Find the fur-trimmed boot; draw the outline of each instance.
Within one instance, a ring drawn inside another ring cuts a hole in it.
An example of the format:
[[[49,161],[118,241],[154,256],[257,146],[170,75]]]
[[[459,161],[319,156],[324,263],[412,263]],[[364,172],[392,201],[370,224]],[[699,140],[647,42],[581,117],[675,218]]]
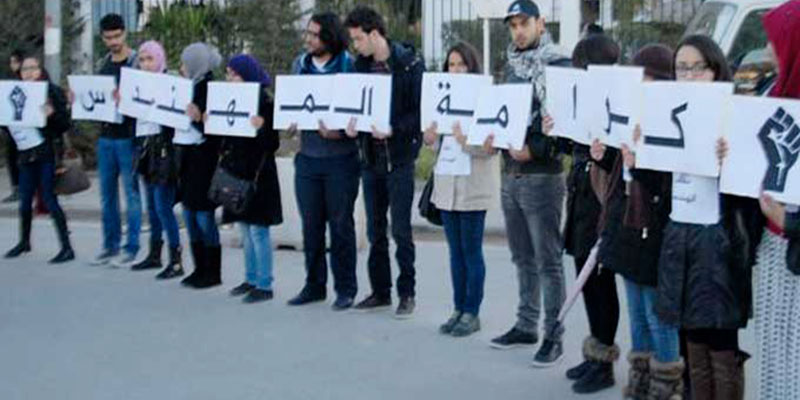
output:
[[[627,386],[623,387],[623,398],[626,400],[646,400],[648,395],[650,382],[650,361],[652,357],[652,353],[635,352],[631,351],[627,356],[630,365],[629,370]]]
[[[734,400],[743,400],[745,391],[744,363],[750,358],[750,355],[741,351],[722,351],[716,352],[712,351],[710,354],[711,363],[713,371],[714,392],[717,399]]]
[[[651,376],[647,400],[683,400],[683,382],[682,375],[685,367],[683,360],[667,363],[663,363],[659,362],[653,358],[650,359],[650,374]]]
[[[582,375],[572,386],[573,391],[580,394],[585,394],[594,393],[614,386],[613,363],[619,358],[620,350],[617,345],[605,345],[593,337],[589,337],[584,342],[583,351],[584,357],[589,363],[585,371]]]

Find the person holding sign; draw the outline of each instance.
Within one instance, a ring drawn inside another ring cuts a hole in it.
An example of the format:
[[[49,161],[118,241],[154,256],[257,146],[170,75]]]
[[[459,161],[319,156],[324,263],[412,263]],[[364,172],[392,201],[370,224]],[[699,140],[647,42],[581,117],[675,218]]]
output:
[[[566,371],[567,378],[576,381],[571,388],[577,393],[592,393],[614,386],[613,363],[618,359],[620,351],[615,341],[619,319],[619,305],[614,273],[607,268],[601,268],[595,273],[591,273],[582,290],[591,335],[585,339],[582,347],[584,360],[581,364]],[[566,139],[559,139],[561,151],[572,154],[572,164],[567,180],[568,196],[564,240],[566,253],[572,256],[579,276],[598,238],[598,226],[601,210],[601,204],[592,184],[597,181],[602,181],[603,173],[591,159],[588,145]],[[618,45],[609,37],[601,34],[594,34],[580,41],[573,52],[573,67],[585,69],[590,65],[612,65],[618,62],[621,51]],[[545,134],[549,134],[555,122],[550,116],[545,116],[543,122]]]
[[[60,206],[54,190],[56,170],[63,155],[63,135],[71,126],[65,97],[60,87],[50,82],[47,73],[41,66],[41,61],[38,57],[28,56],[23,59],[20,73],[23,81],[41,81],[48,82],[47,102],[43,111],[47,119],[45,128],[21,127],[10,127],[10,132],[18,150],[19,180],[20,197],[19,202],[20,234],[19,243],[5,254],[5,258],[15,258],[32,250],[30,238],[33,215],[32,203],[35,192],[39,189],[55,225],[61,248],[60,252],[49,262],[55,264],[73,260],[75,256],[70,241],[66,215]]]
[[[363,73],[392,74],[391,127],[390,132],[381,132],[374,126],[371,132],[356,132],[357,119],[351,119],[346,132],[349,137],[358,138],[362,156],[362,170],[370,249],[368,264],[372,293],[357,305],[357,309],[365,311],[391,307],[391,276],[389,251],[387,211],[391,213],[391,232],[397,246],[396,257],[400,272],[397,282],[397,291],[400,299],[395,315],[398,319],[412,316],[415,305],[415,250],[412,235],[411,219],[414,191],[414,163],[421,145],[420,114],[422,77],[425,69],[424,62],[410,45],[391,41],[386,36],[386,27],[382,16],[369,7],[357,7],[348,16],[345,23],[354,46],[359,55],[355,63],[356,71]],[[335,305],[337,309],[350,308],[352,301],[340,297]]]
[[[137,170],[145,182],[148,214],[151,229],[148,255],[141,261],[131,266],[132,271],[162,268],[161,253],[163,245],[162,235],[165,230],[169,247],[169,262],[166,270],[172,270],[182,265],[179,228],[173,210],[176,199],[178,172],[177,167],[177,158],[172,140],[175,129],[139,119],[135,122],[136,135],[142,142],[137,164]],[[138,57],[139,68],[147,72],[162,73],[167,69],[166,55],[161,43],[154,41],[148,41],[139,46]]]
[[[485,264],[482,250],[485,216],[490,205],[495,185],[494,170],[492,162],[495,151],[492,147],[492,138],[488,137],[482,148],[466,145],[466,136],[458,122],[453,127],[454,136],[439,136],[435,121],[424,133],[424,143],[439,148],[431,201],[440,210],[450,253],[450,266],[453,290],[454,311],[448,320],[439,328],[439,332],[457,337],[467,336],[480,330],[479,310],[483,297],[485,274]],[[480,57],[476,49],[468,43],[462,42],[450,49],[442,72],[481,74]],[[466,175],[442,174],[441,164],[450,162],[454,158],[466,158],[470,172]],[[442,148],[447,143],[455,149],[449,154],[444,152]]]
[[[19,200],[18,184],[19,182],[19,169],[17,161],[17,151],[16,146],[8,130],[4,127],[0,127],[0,133],[7,137],[5,149],[6,149],[6,162],[9,174],[9,178],[12,186],[12,192],[6,197],[1,200],[2,203],[13,203]],[[9,68],[10,74],[9,79],[20,79],[20,71],[22,60],[24,53],[21,49],[14,49],[9,56]]]
[[[255,303],[272,299],[273,263],[272,244],[270,238],[270,226],[282,224],[282,209],[275,154],[280,145],[278,132],[273,129],[273,103],[266,90],[271,80],[255,58],[249,55],[240,54],[231,59],[227,67],[227,81],[232,82],[248,82],[261,84],[261,88],[258,115],[250,118],[251,125],[258,130],[256,138],[240,137],[227,137],[223,139],[219,164],[217,168],[235,177],[253,183],[253,191],[244,210],[234,210],[224,207],[223,220],[227,223],[237,222],[241,229],[244,251],[245,281],[230,291],[231,295],[245,295],[243,303]],[[217,263],[213,272],[219,277],[219,264]]]
[[[796,329],[800,321],[800,243],[800,213],[797,205],[781,205],[765,194],[761,196],[761,208],[769,223],[758,252],[758,263],[755,269],[755,281],[757,285],[754,311],[760,365],[759,382],[759,400],[771,400],[800,398],[800,358],[796,352],[800,345],[800,337]],[[800,43],[796,39],[800,33],[800,0],[792,0],[764,15],[763,24],[778,66],[778,78],[769,96],[784,98],[800,99]]]
[[[173,141],[177,146],[180,161],[179,172],[179,194],[184,210],[183,215],[189,236],[195,269],[189,276],[183,279],[181,283],[187,286],[197,288],[207,288],[221,284],[221,247],[214,211],[219,206],[207,198],[212,178],[216,169],[219,155],[220,137],[204,135],[203,116],[206,106],[208,84],[213,78],[213,71],[221,62],[221,57],[215,49],[204,43],[193,43],[185,48],[181,55],[181,75],[194,81],[193,101],[187,108],[187,112],[192,122],[187,130],[176,130]],[[184,273],[182,267],[162,270],[164,279],[180,276]]]
[[[545,21],[535,3],[529,0],[516,0],[510,6],[505,20],[513,40],[507,49],[508,63],[505,69],[507,83],[531,83],[534,87],[534,98],[523,150],[504,150],[501,186],[501,200],[512,259],[517,268],[520,294],[516,325],[504,334],[493,339],[490,346],[503,349],[533,345],[538,342],[538,326],[542,302],[545,309],[544,339],[534,358],[533,365],[541,367],[554,366],[563,356],[562,336],[563,330],[558,323],[557,318],[566,296],[562,259],[561,218],[566,187],[561,158],[554,139],[543,135],[541,127],[545,92],[544,69],[546,65],[565,64],[571,61],[558,53],[545,27]]]
[[[329,130],[320,119],[318,131],[301,131],[301,147],[295,159],[295,179],[297,202],[303,225],[303,246],[306,270],[306,282],[300,293],[289,301],[288,305],[301,305],[324,300],[326,296],[327,277],[326,246],[326,224],[330,227],[331,236],[330,267],[334,277],[334,287],[338,297],[354,298],[357,290],[356,273],[357,249],[354,216],[354,206],[358,194],[359,176],[358,148],[354,139],[347,137],[343,131]],[[323,75],[354,72],[353,58],[347,50],[349,38],[338,16],[332,13],[313,14],[307,26],[304,37],[306,51],[294,62],[293,72],[298,75]]]

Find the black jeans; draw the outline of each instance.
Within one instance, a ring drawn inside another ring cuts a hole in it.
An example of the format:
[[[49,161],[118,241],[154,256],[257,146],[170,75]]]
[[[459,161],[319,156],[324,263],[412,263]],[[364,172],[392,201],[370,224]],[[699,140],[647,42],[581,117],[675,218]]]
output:
[[[604,267],[600,272],[596,270],[592,272],[582,290],[591,335],[601,343],[609,346],[613,345],[618,327],[620,311],[614,272]],[[575,259],[577,273],[580,274],[587,258]]]
[[[14,189],[19,186],[19,174],[18,155],[18,151],[15,143],[8,132],[4,129],[3,130],[6,141],[6,164],[8,168],[11,185]]]
[[[388,163],[379,160],[374,166],[364,167],[363,172],[364,197],[367,217],[367,226],[370,249],[368,261],[368,270],[373,294],[382,297],[389,297],[392,288],[388,239],[387,234],[388,225],[387,212],[391,213],[391,233],[397,247],[395,256],[400,272],[397,282],[397,292],[400,297],[413,297],[415,293],[415,249],[412,236],[411,214],[414,192],[414,163],[397,165],[387,168]]]
[[[326,224],[330,228],[331,238],[330,266],[334,277],[334,289],[339,296],[355,297],[357,291],[356,272],[356,237],[354,219],[354,204],[358,193],[360,168],[356,154],[329,158],[316,158],[298,154],[295,159],[295,187],[298,206],[301,215],[306,272],[306,287],[313,291],[324,292],[327,284],[326,241]]]

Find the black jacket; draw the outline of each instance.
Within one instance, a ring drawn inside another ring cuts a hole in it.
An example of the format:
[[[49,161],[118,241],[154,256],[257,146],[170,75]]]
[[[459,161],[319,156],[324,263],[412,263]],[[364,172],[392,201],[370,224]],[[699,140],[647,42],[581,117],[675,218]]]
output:
[[[255,193],[248,209],[243,214],[234,214],[225,208],[223,218],[224,222],[240,222],[265,226],[282,224],[282,212],[281,197],[275,158],[275,153],[280,145],[278,132],[273,129],[273,103],[266,92],[262,90],[259,107],[259,115],[265,120],[262,128],[258,130],[256,138],[230,137],[225,138],[222,145],[220,167],[224,168],[227,172],[240,179],[255,181]]]
[[[564,246],[566,253],[574,257],[577,264],[583,263],[589,255],[598,237],[597,230],[598,221],[601,210],[601,205],[592,187],[589,172],[594,164],[589,155],[589,147],[578,143],[560,138],[558,142],[563,148],[562,152],[572,154],[572,164],[567,180],[567,196],[566,219],[564,231]]]
[[[402,165],[414,162],[421,146],[420,111],[422,84],[422,78],[425,71],[424,61],[416,54],[416,50],[411,45],[394,42],[389,42],[391,53],[388,63],[392,76],[391,123],[392,135],[388,140],[389,157],[393,165]],[[380,146],[376,146],[370,133],[361,133],[359,137],[359,144],[362,154],[362,161],[369,166],[375,163],[375,151],[386,151]],[[360,73],[370,73],[374,61],[372,57],[365,57],[359,56],[355,63],[356,71]]]
[[[199,145],[176,145],[179,165],[179,197],[184,206],[193,211],[210,211],[219,206],[208,199],[208,193],[212,178],[216,169],[219,155],[220,138],[216,136],[205,136],[205,141]],[[205,112],[208,88],[207,87],[213,76],[210,72],[202,80],[195,84],[194,89],[193,103],[203,112]],[[199,132],[203,132],[204,127],[202,122],[193,122],[192,124]]]
[[[64,147],[63,134],[71,128],[71,118],[67,108],[67,101],[62,89],[53,83],[48,83],[48,100],[54,111],[47,119],[45,127],[38,129],[45,141],[38,146],[18,152],[18,163],[22,164],[38,161],[50,161],[58,163],[63,155]]]
[[[177,183],[180,166],[178,162],[175,145],[172,142],[174,135],[174,129],[170,127],[161,126],[161,131],[158,135],[148,136],[143,139],[138,158],[137,170],[148,184],[172,185]]]

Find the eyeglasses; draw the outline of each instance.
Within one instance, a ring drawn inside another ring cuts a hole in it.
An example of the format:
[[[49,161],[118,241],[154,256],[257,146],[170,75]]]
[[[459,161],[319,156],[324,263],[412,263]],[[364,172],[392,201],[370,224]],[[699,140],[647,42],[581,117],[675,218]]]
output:
[[[307,29],[304,33],[305,36],[308,37],[319,39],[320,37],[320,33],[308,30]]]
[[[20,72],[32,71],[36,71],[40,69],[40,67],[38,66],[28,66],[20,68]]]
[[[688,75],[696,76],[701,75],[709,70],[708,64],[703,62],[704,63],[697,63],[693,65],[689,66],[688,65],[678,64],[675,69],[676,75],[685,76],[690,76]]]

